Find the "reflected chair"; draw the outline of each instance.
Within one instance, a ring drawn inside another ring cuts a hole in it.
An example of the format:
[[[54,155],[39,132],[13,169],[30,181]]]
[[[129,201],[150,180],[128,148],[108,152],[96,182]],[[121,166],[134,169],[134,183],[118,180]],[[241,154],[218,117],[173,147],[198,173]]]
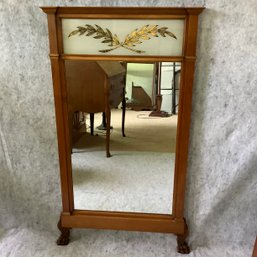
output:
[[[91,135],[93,134],[94,120],[94,113],[98,113],[100,112],[105,113],[106,119],[106,157],[111,157],[109,148],[110,140],[110,128],[111,108],[115,108],[122,102],[123,109],[122,116],[122,124],[123,136],[125,136],[124,132],[125,114],[126,105],[125,98],[125,69],[119,62],[97,61],[89,61],[67,60],[65,62],[65,68],[67,92],[69,118],[70,122],[70,141],[72,147],[73,141],[73,115],[77,112],[84,112],[90,114],[91,131]]]

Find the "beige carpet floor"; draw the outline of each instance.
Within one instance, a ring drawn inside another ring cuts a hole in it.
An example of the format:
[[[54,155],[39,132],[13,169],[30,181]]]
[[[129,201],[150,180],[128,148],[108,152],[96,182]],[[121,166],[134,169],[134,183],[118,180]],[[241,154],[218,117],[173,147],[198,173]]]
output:
[[[128,110],[126,114],[126,137],[122,137],[121,130],[121,110],[114,110],[112,113],[112,123],[113,129],[111,135],[111,158],[105,158],[105,132],[95,130],[96,135],[92,136],[88,133],[84,133],[74,147],[72,156],[75,206],[76,209],[119,211],[127,211],[153,213],[171,213],[173,185],[174,155],[177,117],[173,116],[166,118],[151,118],[148,116],[149,112],[137,112]],[[101,123],[101,114],[97,114],[95,118],[95,127]]]

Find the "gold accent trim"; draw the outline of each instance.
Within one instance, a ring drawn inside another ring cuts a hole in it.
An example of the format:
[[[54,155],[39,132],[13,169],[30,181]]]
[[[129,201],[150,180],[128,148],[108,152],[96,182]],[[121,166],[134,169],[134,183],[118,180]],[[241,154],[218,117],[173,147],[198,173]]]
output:
[[[143,43],[142,40],[148,40],[154,37],[160,36],[164,37],[168,36],[177,39],[177,38],[172,32],[168,31],[168,27],[162,27],[158,28],[158,25],[145,25],[139,29],[137,28],[125,37],[124,42],[121,42],[117,35],[112,33],[107,27],[105,30],[100,26],[95,24],[95,27],[91,25],[87,24],[84,26],[77,26],[78,29],[71,32],[68,36],[69,37],[79,34],[79,36],[83,35],[87,36],[91,36],[95,35],[94,38],[97,39],[103,39],[100,43],[108,43],[111,48],[107,49],[100,50],[98,51],[102,53],[106,53],[114,50],[120,47],[122,47],[128,50],[138,53],[145,53],[145,51],[135,49],[131,48],[139,44]]]
[[[196,56],[185,56],[184,59],[189,62],[195,62],[196,60]]]
[[[49,54],[49,57],[52,59],[58,59],[60,55],[58,54]]]

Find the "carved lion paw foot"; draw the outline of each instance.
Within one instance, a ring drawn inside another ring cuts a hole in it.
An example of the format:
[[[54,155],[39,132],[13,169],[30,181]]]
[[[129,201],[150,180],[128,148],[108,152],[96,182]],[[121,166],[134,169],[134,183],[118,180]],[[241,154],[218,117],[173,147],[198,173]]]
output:
[[[56,240],[57,245],[68,245],[69,241],[69,233],[67,234],[61,234],[57,241]]]
[[[190,249],[187,243],[188,242],[182,242],[184,243],[179,243],[177,249],[178,253],[185,254],[189,254],[190,253]]]
[[[60,230],[61,234],[56,242],[58,246],[59,245],[67,245],[69,243],[70,237],[70,230],[71,229],[67,228],[62,227],[62,226],[60,219],[57,225],[58,229]]]

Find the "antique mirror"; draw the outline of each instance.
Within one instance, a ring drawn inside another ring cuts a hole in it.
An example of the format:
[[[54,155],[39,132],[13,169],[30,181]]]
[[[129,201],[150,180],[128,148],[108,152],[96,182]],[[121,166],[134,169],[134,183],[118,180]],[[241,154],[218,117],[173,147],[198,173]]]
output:
[[[58,224],[61,234],[56,244],[68,245],[71,228],[90,228],[170,233],[177,235],[178,253],[190,253],[186,240],[188,230],[184,214],[184,203],[192,92],[194,74],[198,17],[204,8],[148,8],[68,7],[43,7],[43,12],[47,12],[52,73],[55,103],[63,209]]]

